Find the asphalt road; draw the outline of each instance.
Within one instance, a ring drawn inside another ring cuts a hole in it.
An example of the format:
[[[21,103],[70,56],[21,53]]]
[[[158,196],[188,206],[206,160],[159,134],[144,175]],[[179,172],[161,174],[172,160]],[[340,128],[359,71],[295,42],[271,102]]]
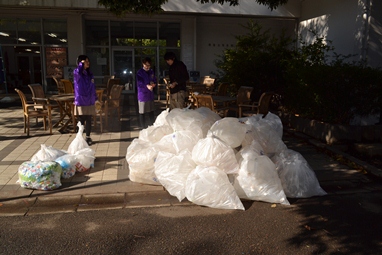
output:
[[[94,211],[11,217],[2,217],[0,221],[0,254],[152,254],[236,254],[359,254],[382,254],[382,191],[344,195],[328,196],[290,201],[292,205],[286,206],[260,202],[244,202],[246,211],[216,209],[194,205],[184,206],[159,207]]]

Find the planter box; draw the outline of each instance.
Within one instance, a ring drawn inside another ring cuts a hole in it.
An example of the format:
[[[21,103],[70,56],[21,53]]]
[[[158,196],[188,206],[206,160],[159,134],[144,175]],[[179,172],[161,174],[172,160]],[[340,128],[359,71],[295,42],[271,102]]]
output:
[[[281,119],[283,125],[291,128],[317,139],[327,143],[328,144],[334,144],[351,142],[366,143],[382,143],[382,125],[356,126],[344,125],[330,124],[314,120],[307,119],[291,114],[279,112],[275,114],[277,114]]]

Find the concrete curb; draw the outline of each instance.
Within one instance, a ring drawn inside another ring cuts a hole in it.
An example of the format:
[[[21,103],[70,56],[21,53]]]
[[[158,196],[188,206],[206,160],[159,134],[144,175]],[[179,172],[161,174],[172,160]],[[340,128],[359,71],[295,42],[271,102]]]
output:
[[[154,192],[118,193],[98,194],[75,195],[63,196],[53,196],[16,199],[0,203],[0,216],[22,216],[44,214],[80,212],[96,210],[119,209],[131,208],[152,207],[186,206],[197,206],[197,205],[186,200],[179,202],[176,197],[171,196],[167,191],[160,192],[156,191]]]
[[[332,155],[338,155],[352,162],[360,168],[364,170],[369,174],[376,177],[381,178],[382,178],[382,169],[380,169],[367,163],[367,162],[360,160],[338,149],[314,139],[304,134],[294,130],[286,129],[285,131],[295,136],[305,140],[311,144],[330,153]]]

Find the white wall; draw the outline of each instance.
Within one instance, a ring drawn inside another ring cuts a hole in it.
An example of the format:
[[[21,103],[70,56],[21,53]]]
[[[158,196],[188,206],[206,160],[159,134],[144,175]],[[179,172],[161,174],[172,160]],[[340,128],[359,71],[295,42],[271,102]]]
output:
[[[197,41],[196,46],[196,70],[200,71],[201,76],[210,75],[208,76],[215,77],[210,73],[212,72],[216,73],[217,69],[214,63],[215,60],[218,59],[218,55],[222,55],[225,49],[235,47],[236,43],[236,39],[235,36],[245,34],[249,31],[242,26],[248,24],[249,18],[222,17],[212,16],[199,16],[197,20],[196,37]],[[279,35],[284,27],[288,33],[293,39],[295,34],[296,20],[291,19],[287,20],[275,19],[268,19],[265,18],[261,19],[253,19],[261,24],[264,30],[271,29],[270,32],[275,35]]]
[[[299,33],[305,41],[310,42],[312,41],[312,34],[308,32],[309,28],[315,30],[319,36],[325,37],[328,41],[332,41],[332,44],[335,48],[335,52],[344,55],[354,54],[357,55],[350,60],[360,60],[362,49],[362,40],[364,37],[364,23],[362,18],[363,12],[363,0],[304,0],[302,3]]]

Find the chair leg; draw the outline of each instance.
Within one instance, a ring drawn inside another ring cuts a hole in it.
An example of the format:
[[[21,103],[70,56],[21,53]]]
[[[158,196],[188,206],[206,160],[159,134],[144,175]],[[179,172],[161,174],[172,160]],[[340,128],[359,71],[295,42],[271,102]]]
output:
[[[26,122],[27,124],[27,135],[29,138],[30,130],[30,120],[28,115]]]
[[[43,120],[44,130],[46,130],[47,129],[46,124],[46,118],[44,115]]]
[[[102,114],[100,114],[100,128],[101,134],[103,132],[102,119]]]
[[[27,122],[27,118],[24,114],[24,133],[26,133]]]

